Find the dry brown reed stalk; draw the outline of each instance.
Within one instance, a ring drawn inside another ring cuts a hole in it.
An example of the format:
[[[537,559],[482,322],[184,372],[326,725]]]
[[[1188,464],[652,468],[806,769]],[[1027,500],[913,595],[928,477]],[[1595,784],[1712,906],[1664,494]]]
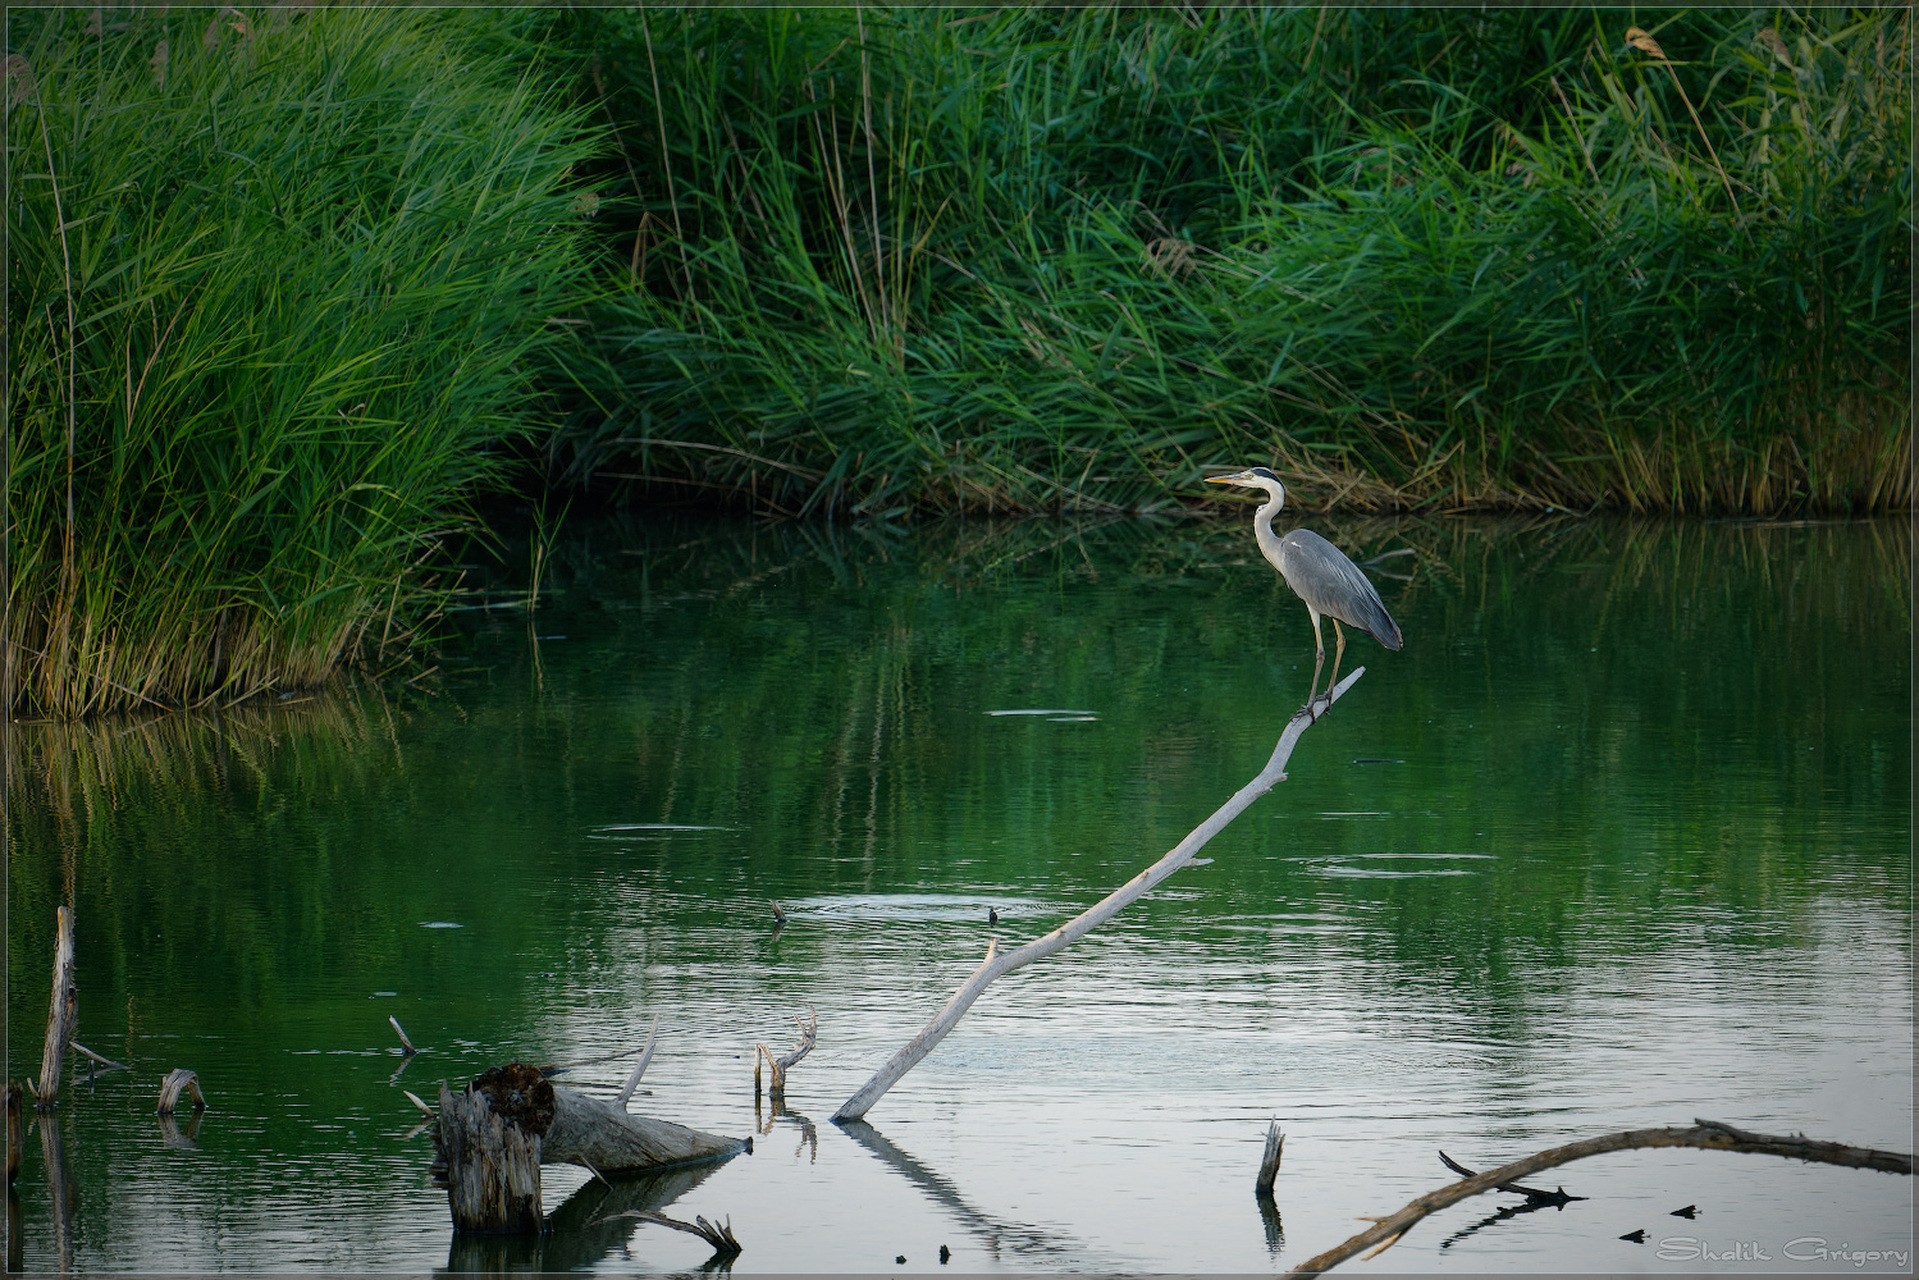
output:
[[[1735,215],[1739,214],[1739,205],[1728,176],[1695,108],[1679,80],[1673,65],[1655,39],[1641,28],[1635,26],[1628,29],[1625,37],[1628,44],[1646,54],[1665,66],[1692,119],[1732,205]]]
[[[43,142],[62,255],[64,301],[66,320],[65,346],[67,355],[65,493],[65,521],[62,556],[62,595],[71,597],[76,552],[74,482],[77,424],[77,355],[72,263],[67,226],[44,104],[24,58],[20,62],[25,71],[25,82],[33,86],[33,96]]]

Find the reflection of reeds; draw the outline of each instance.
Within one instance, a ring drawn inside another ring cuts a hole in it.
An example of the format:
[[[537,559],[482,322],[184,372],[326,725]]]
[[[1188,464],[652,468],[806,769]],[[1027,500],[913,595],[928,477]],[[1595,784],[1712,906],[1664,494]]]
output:
[[[240,776],[267,777],[267,756],[290,751],[307,759],[360,760],[362,768],[383,768],[397,748],[389,708],[337,683],[313,695],[283,702],[258,700],[221,711],[142,717],[129,716],[84,722],[48,721],[16,722],[10,728],[5,755],[5,780],[14,813],[26,806],[66,826],[115,811],[124,804],[145,804],[162,795],[172,800],[213,795]]]

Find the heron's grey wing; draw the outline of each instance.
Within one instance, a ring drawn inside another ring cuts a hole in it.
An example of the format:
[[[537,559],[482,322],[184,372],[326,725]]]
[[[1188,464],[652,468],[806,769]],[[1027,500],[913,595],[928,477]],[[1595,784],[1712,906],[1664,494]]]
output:
[[[1289,585],[1310,607],[1345,624],[1364,630],[1390,650],[1400,650],[1403,638],[1371,582],[1349,558],[1328,540],[1307,529],[1294,529],[1280,538],[1281,571]]]

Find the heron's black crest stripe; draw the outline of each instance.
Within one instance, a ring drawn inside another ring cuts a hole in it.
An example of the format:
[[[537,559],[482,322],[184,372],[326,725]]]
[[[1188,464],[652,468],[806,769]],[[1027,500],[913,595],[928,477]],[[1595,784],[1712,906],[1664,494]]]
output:
[[[1250,469],[1252,475],[1277,482],[1279,478],[1274,472],[1267,468],[1262,466],[1257,466]]]

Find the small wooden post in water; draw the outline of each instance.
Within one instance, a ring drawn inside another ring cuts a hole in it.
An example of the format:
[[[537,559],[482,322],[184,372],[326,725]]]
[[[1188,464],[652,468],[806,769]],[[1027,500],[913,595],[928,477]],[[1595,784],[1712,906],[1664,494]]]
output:
[[[63,904],[57,910],[57,932],[49,1015],[40,1074],[35,1084],[36,1108],[43,1111],[50,1110],[56,1105],[62,1082],[64,1063],[77,1020],[77,1009],[74,982],[74,934],[73,909]]]
[[[1283,1154],[1284,1134],[1279,1130],[1276,1119],[1269,1123],[1262,1159],[1256,1181],[1256,1197],[1270,1202],[1274,1196],[1274,1185]]]

